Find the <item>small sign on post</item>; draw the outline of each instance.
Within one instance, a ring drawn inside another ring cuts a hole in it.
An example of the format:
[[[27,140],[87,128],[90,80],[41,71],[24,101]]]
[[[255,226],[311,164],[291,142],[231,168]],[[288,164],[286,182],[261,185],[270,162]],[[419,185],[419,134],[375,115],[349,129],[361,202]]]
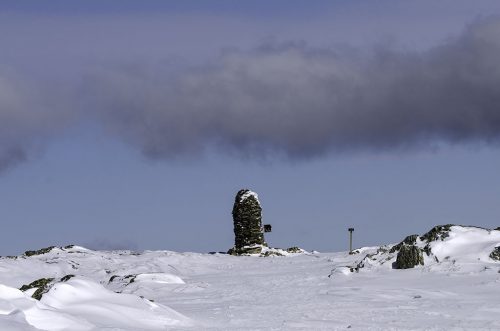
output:
[[[350,240],[349,249],[349,253],[352,253],[352,234],[354,230],[354,228],[348,228],[348,230],[350,234]]]

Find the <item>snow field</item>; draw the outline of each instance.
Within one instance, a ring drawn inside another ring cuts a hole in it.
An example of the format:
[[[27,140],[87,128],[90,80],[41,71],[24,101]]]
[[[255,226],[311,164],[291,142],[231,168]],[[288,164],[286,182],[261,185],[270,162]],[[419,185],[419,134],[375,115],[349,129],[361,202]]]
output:
[[[126,251],[108,252],[85,250],[81,248],[55,249],[46,254],[14,259],[0,258],[0,300],[0,330],[259,330],[500,330],[500,262],[489,258],[489,253],[500,244],[500,232],[470,227],[452,227],[448,237],[431,243],[433,255],[426,257],[424,266],[403,270],[391,269],[396,256],[376,247],[361,248],[358,254],[336,253],[306,253],[267,257],[149,251],[137,254]],[[29,293],[16,290],[22,285],[42,277],[60,278],[69,274],[77,275],[66,282],[58,282],[38,301],[29,297]],[[357,272],[350,272],[363,259],[367,264]],[[423,247],[425,243],[418,240],[416,244]],[[368,254],[374,254],[372,258],[364,258]]]

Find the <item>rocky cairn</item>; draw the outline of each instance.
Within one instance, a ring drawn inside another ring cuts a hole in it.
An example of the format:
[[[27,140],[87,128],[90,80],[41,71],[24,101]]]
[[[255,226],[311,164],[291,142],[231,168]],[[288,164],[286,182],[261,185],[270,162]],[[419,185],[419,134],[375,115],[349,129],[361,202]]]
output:
[[[262,247],[267,246],[267,245],[264,239],[264,233],[262,223],[262,209],[256,193],[246,189],[241,189],[236,195],[232,211],[235,239],[235,244],[234,248],[230,249],[228,253],[233,255],[252,254],[258,254],[262,252]]]

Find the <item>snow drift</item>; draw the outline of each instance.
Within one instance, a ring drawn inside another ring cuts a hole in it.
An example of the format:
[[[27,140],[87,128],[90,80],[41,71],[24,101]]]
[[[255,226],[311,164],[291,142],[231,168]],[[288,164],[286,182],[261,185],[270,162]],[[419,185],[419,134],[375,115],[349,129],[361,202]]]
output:
[[[500,296],[500,231],[471,227],[447,225],[435,227],[423,235],[411,235],[398,244],[359,248],[354,252],[324,253],[297,251],[294,255],[283,250],[252,256],[234,256],[223,254],[178,253],[166,251],[147,251],[140,253],[125,251],[92,251],[79,246],[51,247],[20,256],[0,258],[0,316],[0,330],[71,330],[293,330],[344,330],[348,328],[361,330],[500,329],[500,309],[497,301]],[[423,263],[406,269],[395,269],[394,265],[404,245],[422,254]],[[24,292],[17,289],[28,284],[45,287],[39,301],[31,297],[37,289],[26,286]]]

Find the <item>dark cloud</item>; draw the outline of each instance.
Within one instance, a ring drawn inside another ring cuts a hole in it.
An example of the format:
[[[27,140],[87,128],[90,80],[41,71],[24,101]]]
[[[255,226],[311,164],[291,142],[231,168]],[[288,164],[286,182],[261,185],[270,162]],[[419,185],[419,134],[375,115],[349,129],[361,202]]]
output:
[[[164,74],[160,68],[146,70],[135,68],[102,71],[87,78],[87,91],[92,95],[91,104],[109,129],[142,148],[146,155],[160,158],[196,152],[214,144],[232,152],[256,156],[279,152],[294,158],[305,158],[331,152],[365,149],[379,150],[426,146],[437,141],[456,143],[479,141],[490,143],[498,141],[500,130],[500,19],[487,19],[471,24],[461,36],[424,52],[395,51],[388,47],[380,47],[369,53],[352,50],[312,49],[303,44],[270,44],[249,52],[230,51],[211,64],[175,74]]]
[[[66,103],[67,96],[61,95],[51,88],[46,88],[42,85],[29,83],[24,79],[13,74],[13,70],[0,71],[0,172],[1,172],[26,160],[33,149],[38,149],[43,145],[42,141],[57,133],[66,126],[73,112],[62,106]]]
[[[1,172],[26,160],[26,156],[25,152],[22,148],[18,148],[9,146],[10,147],[3,147],[0,151],[0,172]]]
[[[54,85],[47,77],[51,70],[50,66],[31,83],[6,70],[0,70],[0,171],[27,159],[31,151],[52,135],[57,134],[74,118],[98,120],[111,132],[138,147],[148,156],[154,158],[168,158],[180,155],[196,155],[208,147],[248,157],[265,157],[271,155],[283,155],[295,159],[305,159],[326,154],[362,150],[405,150],[430,146],[437,142],[458,143],[480,142],[497,144],[500,133],[500,18],[488,18],[473,23],[458,37],[425,51],[403,51],[383,45],[371,51],[344,48],[313,48],[304,43],[269,43],[251,51],[227,51],[209,64],[188,69],[172,68],[168,61],[152,66],[152,61],[138,61],[136,65],[120,66],[124,59],[95,66],[89,72],[90,63],[76,65],[65,75],[63,87]],[[84,76],[84,83],[76,82],[75,76]],[[67,72],[63,67],[53,72]],[[75,108],[81,110],[76,118]]]

